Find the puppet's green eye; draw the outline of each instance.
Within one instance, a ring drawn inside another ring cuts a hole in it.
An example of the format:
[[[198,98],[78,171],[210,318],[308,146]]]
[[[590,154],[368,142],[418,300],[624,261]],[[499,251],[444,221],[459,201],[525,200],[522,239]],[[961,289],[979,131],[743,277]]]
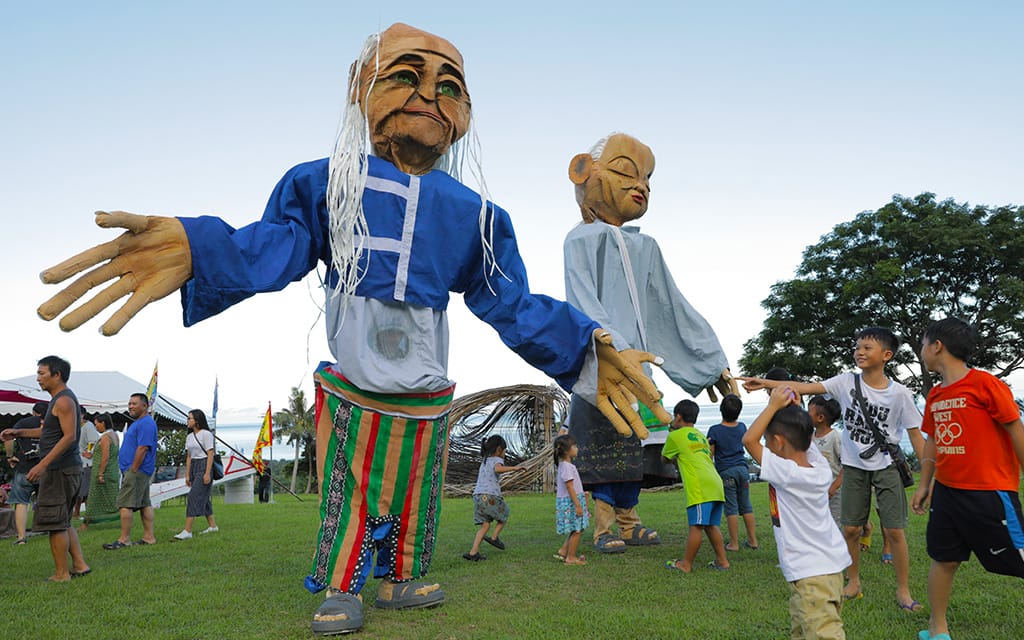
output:
[[[458,85],[452,82],[443,82],[438,84],[437,94],[455,98],[461,96],[461,90]]]
[[[393,79],[398,82],[411,85],[416,85],[417,81],[417,76],[413,73],[409,71],[400,71],[392,76],[392,80]]]

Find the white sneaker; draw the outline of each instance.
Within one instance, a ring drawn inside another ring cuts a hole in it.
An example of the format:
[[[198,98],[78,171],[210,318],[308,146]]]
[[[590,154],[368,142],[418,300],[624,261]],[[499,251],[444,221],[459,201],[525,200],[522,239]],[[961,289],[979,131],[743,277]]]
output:
[[[190,539],[194,536],[191,532],[183,530],[174,536],[173,535],[174,539],[179,540],[186,540]]]
[[[199,533],[202,535],[204,534],[215,533],[219,531],[219,527],[209,527]]]

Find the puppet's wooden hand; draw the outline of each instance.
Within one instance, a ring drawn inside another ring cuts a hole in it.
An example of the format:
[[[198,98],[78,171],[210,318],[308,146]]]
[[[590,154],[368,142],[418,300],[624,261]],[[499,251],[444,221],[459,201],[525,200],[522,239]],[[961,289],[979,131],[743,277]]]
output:
[[[648,432],[635,408],[638,399],[649,408],[659,420],[666,424],[671,422],[671,418],[659,403],[661,395],[649,377],[643,373],[642,363],[647,362],[658,364],[661,359],[649,353],[630,349],[619,352],[612,345],[612,338],[606,331],[599,329],[594,332],[598,362],[597,407],[621,435],[628,437],[634,433],[641,439],[646,439]]]
[[[108,336],[115,334],[148,303],[160,299],[181,288],[192,276],[191,250],[184,228],[177,218],[138,215],[117,211],[96,213],[96,225],[106,228],[123,228],[128,230],[117,238],[87,250],[43,272],[40,276],[44,283],[55,284],[93,267],[38,308],[37,313],[45,320],[52,320],[89,291],[110,280],[116,280],[86,302],[62,317],[59,324],[63,331],[72,331],[126,295],[131,297],[101,326],[101,333]]]
[[[707,387],[708,397],[713,404],[718,402],[715,392],[716,387],[720,391],[723,396],[730,394],[739,395],[739,390],[737,381],[732,375],[728,368],[722,371],[719,379],[714,382],[712,386]]]

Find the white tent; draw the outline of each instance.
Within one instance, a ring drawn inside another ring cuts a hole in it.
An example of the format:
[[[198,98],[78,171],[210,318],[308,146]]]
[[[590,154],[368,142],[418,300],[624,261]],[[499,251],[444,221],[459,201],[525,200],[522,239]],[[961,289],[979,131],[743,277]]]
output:
[[[75,393],[81,406],[90,414],[103,412],[114,413],[126,413],[129,399],[132,393],[146,393],[147,384],[139,382],[117,371],[73,371],[68,385]],[[33,402],[49,401],[49,395],[39,389],[34,375],[8,380],[0,380],[0,414],[30,414]],[[162,418],[182,425],[186,424],[189,406],[177,401],[158,391],[157,401],[151,411],[158,419]]]

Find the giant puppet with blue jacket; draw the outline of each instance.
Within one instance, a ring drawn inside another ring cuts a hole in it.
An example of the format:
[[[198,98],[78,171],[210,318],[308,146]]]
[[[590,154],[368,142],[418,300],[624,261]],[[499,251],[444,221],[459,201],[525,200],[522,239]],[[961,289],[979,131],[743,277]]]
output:
[[[369,38],[351,70],[347,107],[333,156],[290,169],[273,191],[261,220],[236,230],[217,217],[175,218],[98,212],[97,225],[129,230],[116,239],[86,251],[42,273],[44,282],[54,283],[96,266],[38,308],[43,319],[52,319],[93,288],[111,279],[115,282],[61,319],[60,327],[70,331],[126,295],[131,296],[100,329],[106,336],[116,333],[147,303],[180,290],[186,326],[195,324],[255,294],[282,289],[322,263],[326,265],[326,325],[335,363],[317,372],[316,420],[322,520],[307,588],[328,594],[312,618],[314,633],[341,634],[363,626],[363,606],[359,593],[370,574],[382,579],[375,605],[386,610],[439,605],[446,597],[438,584],[421,580],[433,559],[448,438],[447,414],[455,387],[447,375],[449,292],[460,292],[473,313],[493,327],[507,346],[562,385],[586,393],[619,429],[643,428],[631,405],[633,396],[657,407],[658,392],[640,368],[654,357],[634,350],[616,351],[610,334],[569,304],[531,293],[508,214],[459,182],[460,141],[470,128],[471,103],[459,50],[444,39],[398,23]]]
[[[659,363],[671,381],[693,396],[707,387],[713,401],[716,387],[724,393],[737,393],[736,384],[729,372],[728,361],[711,326],[680,293],[654,239],[625,224],[646,214],[655,162],[651,149],[628,134],[614,133],[598,141],[589,152],[574,156],[568,168],[583,220],[567,234],[564,245],[566,299],[610,332],[615,348],[649,351],[664,361]],[[650,414],[646,428],[629,430],[609,422],[584,393],[573,393],[567,424],[579,447],[576,463],[584,486],[595,499],[594,544],[600,552],[611,553],[626,551],[626,545],[659,544],[657,532],[641,523],[637,508],[647,459],[648,472],[659,474],[661,446],[666,440],[668,420]]]

